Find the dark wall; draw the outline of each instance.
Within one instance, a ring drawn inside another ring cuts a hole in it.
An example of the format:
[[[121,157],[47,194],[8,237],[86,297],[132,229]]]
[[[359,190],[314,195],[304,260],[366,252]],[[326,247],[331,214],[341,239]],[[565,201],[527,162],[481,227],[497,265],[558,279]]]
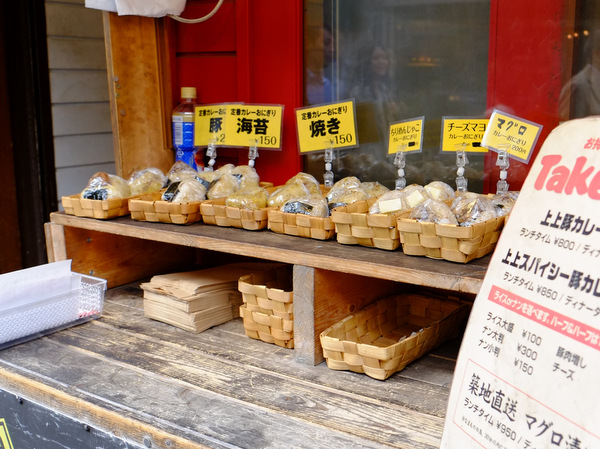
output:
[[[49,219],[49,213],[57,209],[55,173],[46,38],[44,0],[22,0],[10,2],[0,2],[0,44],[3,48],[0,52],[0,87],[1,91],[0,104],[2,115],[2,130],[6,132],[0,141],[3,181],[1,194],[10,197],[2,199],[2,206],[6,202],[7,212],[2,208],[2,234],[0,248],[0,271],[4,272],[23,267],[38,265],[46,262],[46,253],[43,224]]]

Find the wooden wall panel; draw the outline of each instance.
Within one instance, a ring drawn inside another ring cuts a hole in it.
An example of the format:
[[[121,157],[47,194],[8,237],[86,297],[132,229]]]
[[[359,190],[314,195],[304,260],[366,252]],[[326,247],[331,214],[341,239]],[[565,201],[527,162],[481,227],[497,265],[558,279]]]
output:
[[[81,191],[94,173],[100,171],[115,172],[114,155],[107,74],[103,24],[101,11],[85,8],[83,0],[74,0],[70,2],[46,0],[45,4],[50,75],[50,81],[57,190],[58,200],[64,195],[70,195]]]
[[[109,89],[112,101],[111,106],[112,128],[115,135],[115,161],[118,174],[126,176],[133,170],[155,166],[167,172],[175,159],[170,143],[170,119],[173,102],[172,102],[169,72],[170,64],[165,43],[166,33],[163,27],[163,21],[145,17],[131,16],[119,16],[115,13],[105,13],[105,36],[107,48],[107,60],[110,78]]]

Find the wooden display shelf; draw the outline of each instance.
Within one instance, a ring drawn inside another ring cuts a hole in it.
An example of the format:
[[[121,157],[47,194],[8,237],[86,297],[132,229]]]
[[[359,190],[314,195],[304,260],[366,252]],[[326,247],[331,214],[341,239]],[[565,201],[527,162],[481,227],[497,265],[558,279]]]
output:
[[[188,226],[134,221],[129,216],[108,220],[98,220],[68,215],[61,212],[54,212],[46,228],[49,261],[73,259],[73,270],[107,279],[110,287],[132,282],[194,259],[193,249],[294,264],[294,335],[296,360],[309,364],[319,364],[323,359],[318,335],[328,327],[376,298],[414,285],[454,292],[459,296],[471,298],[478,292],[488,265],[490,256],[464,264],[404,255],[401,251],[387,251],[357,246],[341,245],[334,240],[324,241],[279,234],[267,230],[251,231],[196,223]]]
[[[166,449],[243,448],[282,448],[317,449],[358,447],[366,449],[439,449],[447,402],[459,341],[453,341],[413,363],[384,382],[356,373],[330,370],[325,363],[313,366],[296,363],[293,350],[247,338],[240,318],[197,334],[146,318],[143,311],[142,291],[138,282],[110,289],[106,293],[103,316],[99,319],[5,349],[0,354],[0,407],[15,448],[65,448],[118,447]]]

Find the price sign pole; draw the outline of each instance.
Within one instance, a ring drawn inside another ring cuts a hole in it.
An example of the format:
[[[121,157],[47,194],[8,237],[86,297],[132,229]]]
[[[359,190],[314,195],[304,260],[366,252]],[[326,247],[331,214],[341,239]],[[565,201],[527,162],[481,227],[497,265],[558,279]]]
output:
[[[195,116],[194,143],[196,147],[207,146],[206,155],[209,159],[208,166],[204,169],[207,171],[212,171],[216,161],[217,152],[216,149],[217,144],[223,145],[225,141],[225,133],[226,105],[221,104],[219,105],[200,105],[195,107]]]
[[[255,159],[259,157],[258,150],[258,140],[256,139],[250,139],[248,156],[249,162],[248,160],[248,165],[251,167],[255,167]]]
[[[206,152],[207,157],[209,157],[208,166],[205,170],[208,171],[213,171],[215,163],[216,163],[217,152],[216,147],[216,139],[211,139],[208,144]]]
[[[408,144],[398,145],[394,160],[394,164],[397,168],[398,177],[395,182],[395,189],[400,190],[406,187],[405,170],[404,170],[406,163],[405,152],[408,147]]]
[[[498,153],[496,164],[500,169],[499,179],[497,182],[497,193],[504,193],[508,192],[509,185],[507,181],[508,173],[508,169],[510,165],[508,154],[508,145],[500,145]]]
[[[469,162],[468,157],[468,153],[487,153],[488,149],[481,147],[481,142],[487,127],[488,121],[487,119],[453,117],[443,117],[442,121],[441,144],[441,152],[455,152],[457,169],[456,186],[457,191],[462,192],[467,191],[468,187],[468,179],[464,177],[466,167]]]
[[[325,172],[323,176],[325,186],[332,186],[334,182],[333,163],[335,158],[334,149],[351,148],[359,146],[356,131],[356,122],[355,109],[353,99],[341,102],[311,107],[299,108],[295,110],[299,150],[300,154],[324,151]]]
[[[335,158],[333,151],[333,144],[331,140],[325,142],[325,148],[324,159],[325,163],[324,184],[327,187],[332,187],[334,183],[334,175],[332,171],[332,163]]]
[[[246,104],[241,105],[228,105],[226,109],[225,131],[225,146],[240,147],[248,147],[248,165],[254,168],[258,155],[258,148],[273,150],[281,150],[281,139],[283,112],[283,105]]]
[[[399,190],[405,187],[407,182],[405,178],[406,155],[409,153],[418,153],[422,151],[422,146],[424,126],[424,117],[418,117],[401,121],[391,124],[389,128],[388,154],[394,154],[394,164],[398,170],[398,177],[395,183],[395,189]]]
[[[468,180],[464,176],[465,172],[465,168],[469,161],[465,149],[467,143],[463,143],[459,144],[456,144],[456,160],[457,170],[456,185],[457,191],[462,192],[466,192],[468,188]]]
[[[496,165],[500,168],[500,178],[497,184],[497,193],[508,191],[508,184],[507,180],[509,164],[509,157],[527,164],[530,159],[542,129],[542,125],[502,112],[498,110],[494,110],[490,118],[488,126],[482,141],[483,146],[498,153]]]

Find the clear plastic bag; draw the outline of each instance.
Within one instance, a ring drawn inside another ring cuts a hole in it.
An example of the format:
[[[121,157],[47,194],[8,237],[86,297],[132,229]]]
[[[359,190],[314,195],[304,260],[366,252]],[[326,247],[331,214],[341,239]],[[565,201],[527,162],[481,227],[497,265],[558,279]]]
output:
[[[222,198],[227,197],[239,190],[240,186],[240,182],[237,176],[227,172],[222,174],[219,178],[210,185],[207,191],[207,198],[212,199]]]
[[[423,187],[429,196],[431,198],[435,200],[444,201],[452,200],[456,197],[456,193],[452,187],[446,183],[442,181],[433,181]]]
[[[131,190],[126,180],[116,175],[105,173],[107,172],[96,172],[89,180],[87,185],[80,195],[84,199],[100,200],[115,199],[123,199],[131,196]]]
[[[286,184],[293,184],[298,181],[302,182],[307,189],[311,193],[321,193],[321,191],[319,183],[314,176],[304,172],[299,172],[287,181]]]
[[[389,191],[389,189],[380,183],[375,181],[373,182],[362,182],[360,187],[368,196],[368,198],[377,198],[383,195]]]
[[[183,180],[184,179],[194,178],[199,174],[196,170],[184,162],[182,161],[176,161],[171,167],[167,174],[168,179],[170,183]]]
[[[242,166],[237,166],[233,169],[232,174],[238,177],[240,184],[240,190],[244,190],[250,188],[259,186],[260,177],[254,168],[247,165],[240,165]]]
[[[320,217],[324,218],[329,216],[329,210],[327,200],[320,194],[312,194],[312,195],[299,198],[293,198],[286,202],[280,209],[282,212],[304,214],[316,217]]]
[[[225,202],[226,206],[239,208],[253,210],[258,210],[267,206],[268,191],[265,189],[256,185],[256,187],[251,187],[247,189],[243,189],[227,197]]]
[[[514,204],[518,197],[519,192],[515,191],[507,191],[509,192],[497,193],[491,198],[498,216],[504,216],[510,214],[514,205]]]
[[[186,203],[206,200],[206,189],[201,182],[194,178],[190,178],[188,179],[184,179],[180,181],[176,181],[170,184],[162,195],[162,200],[175,203]]]
[[[160,169],[153,167],[148,168],[136,171],[131,174],[127,181],[131,191],[131,195],[137,195],[155,192],[160,190],[167,185],[168,181],[167,177]]]
[[[301,179],[296,178],[293,182],[288,181],[285,185],[279,188],[270,194],[268,200],[268,207],[280,207],[292,199],[304,198],[310,196],[311,193]]]
[[[369,214],[386,213],[394,213],[410,209],[425,201],[429,196],[422,185],[412,184],[400,190],[391,190],[380,197],[377,200],[369,209]]]
[[[460,226],[467,226],[493,219],[497,217],[496,211],[494,205],[489,197],[479,194],[471,192],[465,192],[458,195],[453,202],[451,207],[455,215]]]
[[[445,203],[441,201],[432,199],[431,198],[426,200],[412,209],[409,218],[422,222],[429,222],[441,224],[449,224],[458,225],[458,222],[451,208]]]

